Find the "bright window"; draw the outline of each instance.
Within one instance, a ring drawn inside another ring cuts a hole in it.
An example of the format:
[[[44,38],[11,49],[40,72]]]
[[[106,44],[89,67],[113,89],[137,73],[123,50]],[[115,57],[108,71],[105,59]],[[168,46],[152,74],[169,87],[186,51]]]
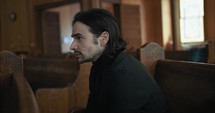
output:
[[[204,40],[204,27],[203,25],[204,9],[203,5],[204,1],[202,0],[180,0],[180,29],[181,41],[182,43],[199,42],[203,42]]]

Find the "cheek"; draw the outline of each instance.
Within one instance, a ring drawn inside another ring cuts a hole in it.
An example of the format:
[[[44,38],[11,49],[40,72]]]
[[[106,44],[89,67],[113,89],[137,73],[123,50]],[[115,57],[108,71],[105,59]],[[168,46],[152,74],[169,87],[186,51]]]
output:
[[[98,48],[95,46],[91,46],[89,47],[85,50],[85,54],[89,56],[90,57],[92,57],[98,54]]]
[[[90,56],[88,57],[92,56],[91,57],[97,54],[98,49],[98,47],[99,49],[98,44],[93,43],[93,41],[92,40],[88,41],[90,40],[83,42],[85,43],[80,43],[80,50],[84,56]]]
[[[92,53],[93,51],[93,47],[91,46],[83,46],[79,48],[81,49],[80,50],[83,55],[88,55]]]

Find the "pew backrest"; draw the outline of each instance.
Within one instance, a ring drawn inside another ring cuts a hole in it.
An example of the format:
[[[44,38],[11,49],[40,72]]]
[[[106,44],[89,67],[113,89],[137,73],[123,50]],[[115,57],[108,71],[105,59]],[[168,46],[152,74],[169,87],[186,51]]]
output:
[[[156,67],[155,75],[155,79],[161,88],[164,94],[167,98],[170,110],[173,113],[215,113],[215,66],[214,64],[210,64],[193,62],[179,61],[169,60],[158,60]]]
[[[145,52],[140,51],[140,60],[147,68],[159,85],[167,99],[168,105],[169,103],[169,108],[171,113],[215,113],[215,64],[208,63],[192,62],[188,61],[170,60],[165,59],[162,57],[156,57],[160,55],[163,56],[164,52],[158,44],[152,43],[148,43],[142,47],[140,50],[144,50]],[[155,52],[159,52],[155,54],[154,55]],[[160,51],[155,51],[158,50]]]
[[[25,58],[24,61],[24,71],[26,79],[28,80],[30,84],[34,91],[35,91],[39,88],[62,88],[68,86],[69,84],[73,84],[73,83],[76,79],[79,72],[79,63],[73,58],[74,59],[56,58]]]

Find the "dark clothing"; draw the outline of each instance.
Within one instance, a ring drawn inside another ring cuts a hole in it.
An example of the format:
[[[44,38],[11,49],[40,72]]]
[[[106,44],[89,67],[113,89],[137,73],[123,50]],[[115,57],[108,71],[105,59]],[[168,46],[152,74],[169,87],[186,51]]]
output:
[[[167,107],[163,96],[159,87],[154,80],[149,74],[144,67],[138,60],[124,52],[120,52],[116,57],[110,58],[106,58],[102,57],[97,60],[93,65],[91,69],[90,80],[90,93],[87,106],[86,113],[167,113]]]

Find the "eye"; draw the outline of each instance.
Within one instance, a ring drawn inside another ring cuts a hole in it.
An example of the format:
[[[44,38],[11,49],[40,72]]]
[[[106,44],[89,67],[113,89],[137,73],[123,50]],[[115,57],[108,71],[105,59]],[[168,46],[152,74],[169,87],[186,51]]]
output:
[[[75,34],[71,36],[76,40],[79,41],[85,38],[80,34]]]
[[[76,39],[80,40],[82,37],[81,36],[77,36]]]
[[[81,36],[76,36],[72,38],[75,38],[73,39],[79,42],[83,42],[81,41],[85,38]]]
[[[72,38],[78,40],[76,39],[80,39],[80,36],[73,36]]]

